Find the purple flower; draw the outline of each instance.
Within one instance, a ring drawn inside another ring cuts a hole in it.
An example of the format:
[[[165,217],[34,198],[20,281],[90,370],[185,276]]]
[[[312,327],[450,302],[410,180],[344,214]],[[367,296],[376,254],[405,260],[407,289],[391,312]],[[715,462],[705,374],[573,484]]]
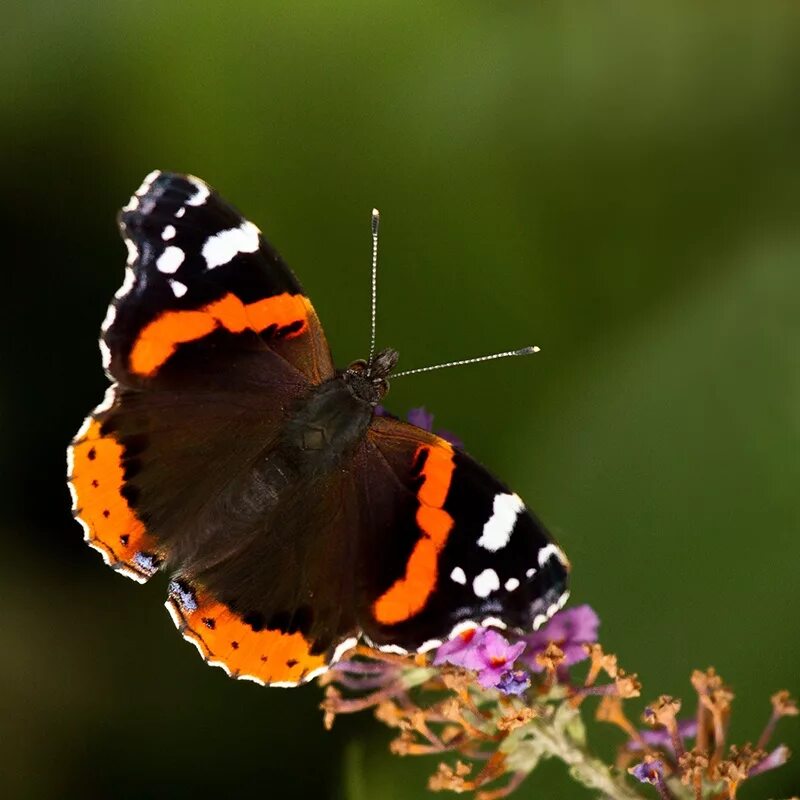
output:
[[[646,755],[644,760],[635,766],[628,769],[628,772],[641,783],[652,783],[655,787],[664,783],[664,763],[658,759]]]
[[[501,635],[493,630],[489,629],[477,649],[479,656],[483,661],[483,666],[478,673],[478,682],[485,688],[497,687],[500,683],[504,674],[511,669],[515,661],[526,647],[525,643],[521,641],[511,644]]]
[[[568,667],[588,658],[584,645],[596,642],[598,637],[599,618],[594,610],[588,605],[583,605],[557,612],[542,628],[523,638],[529,647],[523,661],[534,671],[540,671],[544,668],[537,663],[535,657],[536,653],[544,651],[550,642],[554,642],[564,652],[565,656],[562,666]]]
[[[511,671],[515,661],[526,647],[525,643],[521,641],[511,644],[502,636],[494,630],[481,628],[472,628],[461,632],[452,639],[440,646],[434,660],[434,664],[448,663],[478,672],[478,682],[485,688],[498,687],[503,681],[503,675]],[[511,686],[511,679],[507,678],[505,685]],[[519,693],[520,689],[508,693]]]
[[[411,424],[421,428],[427,431],[433,431],[433,414],[429,412],[423,407],[419,407],[410,409],[407,415],[407,421]]]
[[[784,745],[780,745],[761,761],[749,770],[748,776],[751,777],[769,770],[774,769],[785,764],[789,757],[789,749]]]
[[[488,631],[484,628],[473,627],[462,631],[439,647],[434,658],[434,664],[439,665],[446,663],[472,670],[477,671],[483,668],[483,662],[479,654],[478,649]]]
[[[454,446],[459,447],[463,446],[462,441],[457,437],[448,431],[440,429],[434,431],[433,426],[434,415],[423,407],[417,407],[410,410],[407,415],[407,422],[429,432],[434,432]],[[374,413],[378,416],[391,416],[383,406],[379,405],[375,407]]]
[[[529,687],[531,682],[529,674],[523,670],[510,670],[503,673],[496,688],[505,694],[512,695],[520,695]]]
[[[631,751],[638,751],[642,750],[644,745],[654,748],[668,748],[670,752],[674,752],[672,738],[668,730],[664,728],[659,728],[655,729],[644,729],[639,732],[640,740],[630,740],[627,744],[627,749]],[[682,740],[695,738],[697,730],[697,723],[696,719],[685,719],[678,722],[678,732]]]
[[[646,757],[644,761],[628,769],[629,773],[642,783],[649,783],[657,786],[663,784],[664,776],[664,765],[662,761],[654,758]]]

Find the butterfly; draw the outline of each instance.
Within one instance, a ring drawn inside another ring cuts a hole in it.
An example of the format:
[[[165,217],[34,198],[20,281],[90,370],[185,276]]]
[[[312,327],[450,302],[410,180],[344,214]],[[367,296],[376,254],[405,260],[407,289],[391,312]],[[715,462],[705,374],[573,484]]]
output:
[[[68,474],[74,513],[91,545],[114,570],[142,584],[160,570],[170,575],[166,607],[182,635],[196,646],[204,659],[232,676],[274,686],[293,686],[315,678],[360,642],[380,651],[403,654],[429,651],[465,629],[482,625],[526,631],[539,626],[567,600],[568,559],[521,499],[462,450],[435,434],[375,410],[387,391],[398,353],[388,347],[342,369],[335,368],[321,323],[295,275],[259,231],[199,178],[157,171],[150,174],[120,213],[119,224],[128,253],[124,282],[112,300],[102,326],[100,348],[110,384],[103,401],[84,422],[68,449]]]

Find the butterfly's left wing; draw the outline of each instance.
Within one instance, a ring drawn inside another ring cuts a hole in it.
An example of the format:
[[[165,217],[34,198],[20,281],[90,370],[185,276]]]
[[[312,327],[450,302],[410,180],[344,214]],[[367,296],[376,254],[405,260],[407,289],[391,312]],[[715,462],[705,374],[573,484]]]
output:
[[[143,583],[164,558],[165,531],[180,528],[196,503],[202,502],[279,433],[286,409],[310,386],[334,376],[329,347],[314,309],[293,272],[257,229],[203,181],[192,176],[153,171],[119,214],[120,229],[129,253],[124,282],[113,298],[102,326],[100,343],[105,369],[116,383],[108,389],[105,400],[84,422],[67,453],[74,514],[84,527],[86,541],[117,571]],[[161,514],[159,536],[153,532],[153,518]]]
[[[375,416],[368,432],[368,468],[364,477],[365,559],[362,569],[365,591],[359,623],[369,641],[388,650],[420,650],[435,647],[463,625],[490,625],[528,631],[539,626],[566,602],[569,564],[562,550],[555,544],[540,521],[525,506],[523,501],[468,455],[437,436],[393,418]]]
[[[329,348],[316,313],[293,272],[252,222],[247,220],[206,183],[196,177],[156,171],[150,174],[119,215],[120,229],[129,253],[125,281],[110,306],[103,326],[101,344],[106,370],[122,385],[137,387],[148,385],[176,368],[175,359],[200,360],[224,350],[233,359],[243,342],[249,348],[254,337],[315,384],[335,374]]]

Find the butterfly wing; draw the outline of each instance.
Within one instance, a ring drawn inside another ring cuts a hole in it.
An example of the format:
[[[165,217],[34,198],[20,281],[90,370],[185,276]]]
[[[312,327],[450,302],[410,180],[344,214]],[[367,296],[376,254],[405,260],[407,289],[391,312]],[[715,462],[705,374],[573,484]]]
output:
[[[367,512],[370,516],[364,536],[372,538],[362,571],[370,580],[362,602],[360,624],[367,638],[377,646],[408,651],[435,647],[461,625],[492,625],[527,631],[539,626],[566,601],[568,561],[542,525],[518,497],[467,454],[433,434],[389,417],[374,417],[368,433]]]
[[[121,228],[130,254],[125,283],[113,301],[103,326],[101,347],[112,384],[103,403],[86,419],[67,453],[74,513],[83,526],[86,540],[118,571],[142,583],[161,567],[176,575],[168,606],[175,622],[208,660],[225,666],[230,673],[269,683],[296,683],[322,668],[355,625],[345,611],[354,605],[338,594],[336,576],[303,573],[298,550],[286,537],[297,529],[315,530],[304,491],[315,491],[329,517],[346,492],[334,482],[287,492],[289,470],[272,456],[287,413],[312,387],[334,375],[328,346],[311,305],[291,271],[256,230],[199,179],[156,172],[148,177],[121,214]],[[328,585],[331,598],[322,612],[308,600],[308,585]],[[259,551],[275,530],[283,562]],[[247,571],[258,551],[263,570]],[[284,499],[293,495],[304,498],[296,509]]]
[[[241,340],[256,337],[312,382],[318,383],[334,374],[330,351],[314,309],[291,270],[252,222],[246,220],[203,181],[192,176],[155,172],[150,174],[119,215],[120,229],[128,250],[128,266],[124,283],[113,300],[104,323],[101,344],[106,370],[120,383],[137,387],[158,378],[174,357],[189,351],[226,350],[235,354]]]

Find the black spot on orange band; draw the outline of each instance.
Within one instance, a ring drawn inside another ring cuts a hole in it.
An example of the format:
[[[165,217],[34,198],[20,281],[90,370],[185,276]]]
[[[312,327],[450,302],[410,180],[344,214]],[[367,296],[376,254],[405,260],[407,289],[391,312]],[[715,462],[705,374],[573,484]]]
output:
[[[176,586],[166,606],[184,638],[194,643],[205,660],[211,664],[222,667],[233,677],[252,679],[262,683],[298,683],[311,673],[323,669],[328,662],[324,654],[312,654],[312,642],[299,632],[288,633],[273,629],[254,630],[243,617],[232,611],[230,607],[200,592]]]

